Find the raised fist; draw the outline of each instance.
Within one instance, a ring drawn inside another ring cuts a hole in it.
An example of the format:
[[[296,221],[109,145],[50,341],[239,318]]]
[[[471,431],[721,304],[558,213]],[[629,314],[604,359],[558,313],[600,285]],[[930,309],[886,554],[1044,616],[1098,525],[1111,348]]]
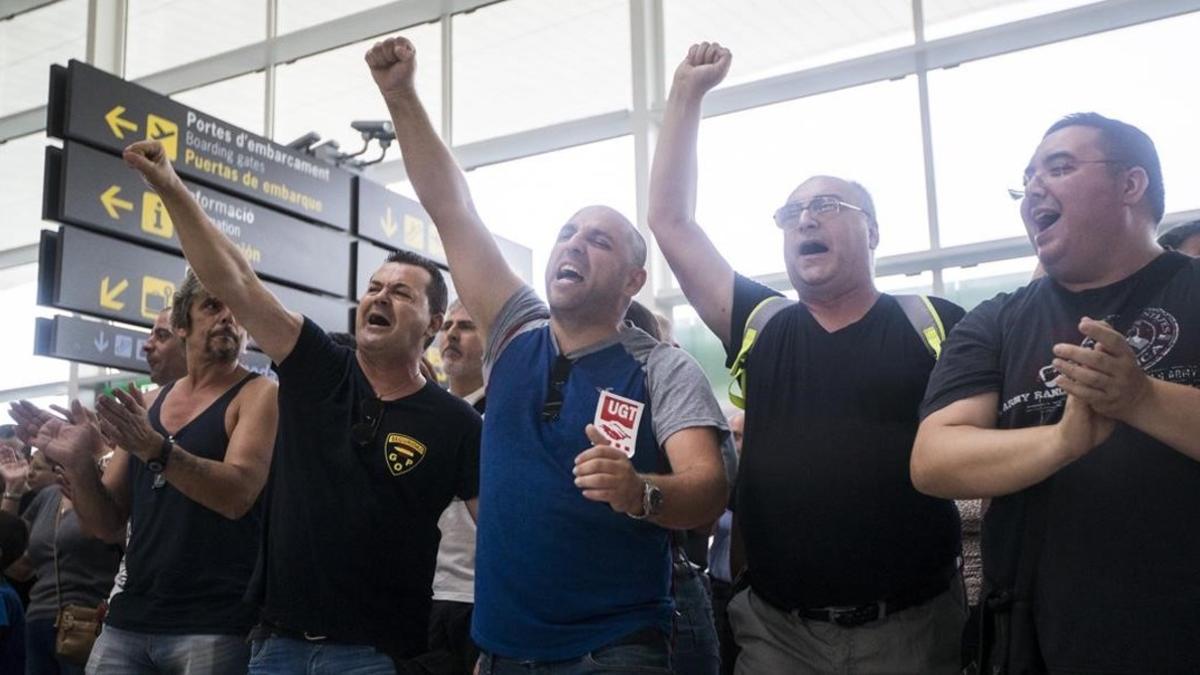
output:
[[[126,148],[123,153],[123,158],[126,164],[140,173],[147,184],[157,191],[161,191],[174,185],[179,180],[161,143],[157,141],[146,140],[133,143]]]
[[[386,39],[373,45],[366,53],[365,60],[370,68],[371,74],[379,89],[385,96],[390,93],[413,92],[413,83],[416,64],[416,54],[414,46],[407,38],[397,36]]]
[[[701,42],[690,47],[687,55],[677,68],[674,77],[675,84],[691,87],[697,94],[706,92],[721,82],[728,72],[732,58],[731,52],[717,43]]]

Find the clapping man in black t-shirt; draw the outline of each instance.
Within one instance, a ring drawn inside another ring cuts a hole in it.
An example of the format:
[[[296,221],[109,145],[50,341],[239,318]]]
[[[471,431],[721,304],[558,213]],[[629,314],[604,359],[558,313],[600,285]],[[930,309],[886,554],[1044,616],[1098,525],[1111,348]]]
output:
[[[175,225],[186,258],[201,281],[226,302],[277,367],[279,378],[279,430],[268,500],[258,599],[263,603],[263,624],[253,637],[251,673],[338,672],[389,672],[426,649],[431,586],[438,543],[437,518],[456,495],[473,510],[477,494],[480,417],[469,405],[420,375],[420,357],[442,323],[448,291],[440,270],[431,261],[409,252],[394,253],[373,275],[356,311],[356,350],[336,344],[310,320],[285,308],[261,283],[238,248],[214,227],[175,173],[159,142],[138,142],[126,149],[124,157],[160,195]]]
[[[997,611],[985,625],[1004,627],[1011,640],[992,646],[993,663],[982,663],[981,671],[1007,666],[1007,672],[1194,672],[1200,662],[1200,599],[1200,537],[1189,516],[1200,511],[1200,285],[1200,262],[1159,247],[1153,231],[1164,212],[1163,177],[1151,138],[1133,126],[1092,113],[1068,116],[1050,127],[1025,170],[1021,214],[1046,276],[1012,293],[1000,295],[971,311],[951,336],[931,380],[912,460],[913,483],[929,494],[959,498],[993,498],[982,527],[986,604]]]
[[[675,73],[651,175],[649,223],[688,300],[724,344],[731,362],[740,361],[751,341],[753,347],[745,361],[745,442],[734,499],[734,530],[744,544],[750,588],[731,599],[727,611],[741,650],[736,669],[738,673],[879,672],[958,673],[960,631],[965,615],[956,566],[959,549],[959,523],[953,503],[917,494],[909,481],[908,464],[920,400],[935,359],[896,298],[877,292],[873,280],[873,252],[881,235],[870,196],[860,184],[822,175],[803,181],[775,216],[784,234],[783,262],[801,301],[782,310],[757,330],[746,327],[759,304],[779,293],[735,273],[695,220],[698,129],[703,95],[722,80],[732,60],[729,51],[713,43],[694,45]],[[947,331],[963,312],[958,307],[935,297],[931,310]]]

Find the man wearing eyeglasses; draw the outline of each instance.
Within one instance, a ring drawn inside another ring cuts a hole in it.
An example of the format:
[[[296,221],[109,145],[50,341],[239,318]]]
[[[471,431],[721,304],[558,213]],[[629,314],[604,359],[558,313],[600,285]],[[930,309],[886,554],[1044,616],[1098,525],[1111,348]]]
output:
[[[440,328],[446,307],[448,287],[434,262],[404,250],[392,254],[372,276],[355,314],[356,349],[338,345],[311,320],[288,310],[260,281],[238,248],[215,228],[176,175],[160,143],[146,140],[127,147],[123,157],[159,193],[173,222],[186,258],[199,279],[224,301],[274,363],[279,377],[277,450],[271,472],[263,548],[253,593],[262,604],[262,622],[252,635],[250,673],[385,673],[418,671],[411,659],[426,651],[431,589],[439,538],[437,519],[456,495],[473,511],[477,497],[480,417],[468,404],[422,376],[419,369],[421,356]]]
[[[472,635],[483,652],[479,666],[482,673],[599,673],[642,667],[666,669],[671,623],[669,531],[712,522],[724,507],[726,483],[718,444],[728,435],[721,412],[698,365],[683,352],[621,324],[625,311],[645,280],[646,244],[634,227],[611,207],[582,208],[560,229],[545,276],[549,308],[511,271],[473,206],[465,178],[432,127],[414,89],[415,53],[407,39],[391,38],[376,44],[365,57],[392,116],[410,181],[440,232],[462,301],[486,337],[485,364],[489,377],[481,472],[481,502],[476,554],[476,599]]]
[[[1079,113],[1056,121],[1043,137],[1025,171],[1021,217],[1047,276],[979,305],[959,324],[931,378],[912,460],[912,480],[924,493],[955,498],[991,498],[982,533],[985,606],[993,609],[983,624],[1002,629],[983,636],[991,657],[979,671],[1129,673],[1194,672],[1200,662],[1199,539],[1189,517],[1200,509],[1200,263],[1155,242],[1155,227],[1165,212],[1165,192],[1159,159],[1151,138],[1134,126],[1093,113]]]
[[[695,220],[698,130],[703,96],[723,79],[732,60],[729,51],[713,43],[694,44],[675,73],[651,174],[649,223],[688,300],[725,346],[730,364],[739,363],[746,374],[742,393],[746,411],[742,460],[734,500],[734,543],[743,543],[749,588],[730,599],[728,613],[740,651],[737,673],[823,673],[827,672],[956,673],[960,666],[960,634],[965,615],[957,566],[960,531],[954,504],[919,494],[909,482],[908,463],[920,402],[935,356],[895,298],[875,290],[872,257],[880,235],[871,197],[859,183],[818,175],[801,183],[774,216],[783,233],[783,263],[801,302],[784,306],[761,327],[750,323],[762,308],[777,302],[777,292],[735,273]],[[948,331],[964,312],[950,303],[933,297],[931,312]]]

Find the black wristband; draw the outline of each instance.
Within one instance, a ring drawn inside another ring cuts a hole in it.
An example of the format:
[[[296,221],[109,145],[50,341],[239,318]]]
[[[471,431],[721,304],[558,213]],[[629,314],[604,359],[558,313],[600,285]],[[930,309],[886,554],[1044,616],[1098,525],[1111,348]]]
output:
[[[151,473],[160,474],[165,470],[174,445],[173,439],[170,435],[164,438],[158,457],[150,459],[146,463],[147,468]]]

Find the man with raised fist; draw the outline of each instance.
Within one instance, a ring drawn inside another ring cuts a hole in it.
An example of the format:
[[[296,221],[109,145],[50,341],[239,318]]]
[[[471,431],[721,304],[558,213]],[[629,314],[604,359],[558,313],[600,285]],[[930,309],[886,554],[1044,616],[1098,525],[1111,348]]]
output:
[[[262,606],[261,622],[252,635],[250,673],[369,673],[416,672],[411,660],[427,650],[431,587],[438,545],[437,518],[457,495],[473,512],[477,489],[479,417],[470,406],[419,373],[420,358],[442,323],[448,291],[439,267],[423,257],[403,251],[392,254],[372,276],[355,314],[356,349],[338,345],[315,322],[287,309],[260,281],[240,250],[214,226],[175,173],[160,144],[149,140],[127,147],[123,157],[159,193],[173,221],[185,256],[198,278],[223,301],[273,362],[279,376],[277,449],[267,496],[265,535],[253,594]]]
[[[726,484],[718,445],[728,437],[725,422],[698,365],[683,352],[621,324],[624,313],[645,280],[646,242],[627,218],[607,206],[588,206],[571,215],[560,229],[545,275],[548,307],[512,272],[474,207],[465,178],[430,123],[414,89],[415,51],[408,40],[392,37],[373,46],[365,58],[393,118],[409,179],[440,233],[460,297],[486,339],[485,359],[490,375],[487,416],[484,423],[473,636],[482,651],[482,673],[555,672],[586,673],[636,667],[667,668],[671,623],[669,529],[685,529],[712,522],[724,508]]]
[[[697,140],[703,97],[725,77],[731,62],[731,52],[715,43],[694,44],[675,72],[651,173],[649,224],[684,293],[708,327],[721,339],[739,382],[746,414],[744,444],[734,502],[733,541],[743,543],[749,588],[730,599],[727,612],[740,648],[737,673],[895,672],[956,673],[960,665],[960,634],[965,615],[958,573],[959,521],[953,502],[918,494],[909,481],[908,465],[921,399],[942,338],[964,312],[943,299],[881,294],[874,286],[873,265],[879,230],[871,197],[858,182],[818,175],[800,183],[774,217],[783,234],[783,263],[800,302],[785,301],[778,292],[736,273],[696,222]]]

